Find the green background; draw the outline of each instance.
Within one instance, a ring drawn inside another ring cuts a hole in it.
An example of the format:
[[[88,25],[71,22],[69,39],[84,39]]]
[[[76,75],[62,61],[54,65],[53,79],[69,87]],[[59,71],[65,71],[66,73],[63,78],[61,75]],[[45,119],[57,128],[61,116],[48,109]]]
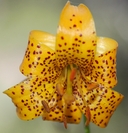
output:
[[[32,121],[23,121],[18,118],[15,111],[15,108],[9,97],[8,97],[2,93],[4,90],[18,83],[25,78],[19,71],[19,66],[23,58],[25,50],[26,50],[29,32],[34,29],[46,31],[51,33],[56,34],[57,27],[60,13],[67,0],[0,0],[0,133],[66,133],[84,133],[83,119],[79,125],[69,124],[68,129],[64,129],[63,124],[55,122],[42,121],[41,117],[38,118]],[[71,0],[71,4],[76,5],[83,3],[88,6],[92,13],[95,21],[98,36],[110,37],[116,40],[119,44],[117,58],[117,69],[118,85],[114,89],[125,95],[125,97],[122,103],[121,103],[112,117],[107,127],[105,128],[100,128],[91,123],[90,125],[91,133],[127,133],[128,127],[128,65],[128,8],[128,4],[127,0]]]

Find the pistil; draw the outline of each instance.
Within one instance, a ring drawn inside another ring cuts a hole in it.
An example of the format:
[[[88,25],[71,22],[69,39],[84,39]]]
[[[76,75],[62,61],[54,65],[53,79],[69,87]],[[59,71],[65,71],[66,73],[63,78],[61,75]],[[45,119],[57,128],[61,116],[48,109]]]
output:
[[[69,104],[75,100],[74,95],[73,97],[72,85],[72,81],[70,79],[72,72],[71,68],[69,65],[67,68],[67,86],[65,94],[63,96],[64,99],[66,104]]]

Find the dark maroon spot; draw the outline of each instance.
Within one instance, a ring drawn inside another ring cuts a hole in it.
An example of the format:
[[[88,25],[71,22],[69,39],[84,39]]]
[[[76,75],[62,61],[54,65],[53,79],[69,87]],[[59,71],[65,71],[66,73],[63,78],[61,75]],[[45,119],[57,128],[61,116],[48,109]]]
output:
[[[75,23],[73,26],[73,27],[77,27]]]
[[[30,64],[27,66],[30,68],[33,66]]]
[[[111,55],[110,57],[110,61],[112,59]]]
[[[40,45],[37,45],[37,48],[40,48]]]
[[[81,37],[82,37],[82,34],[78,35]]]
[[[66,46],[67,44],[65,41],[64,45]]]
[[[75,38],[75,41],[79,40],[77,39],[79,38]]]
[[[111,81],[108,81],[108,84],[111,84]]]
[[[21,102],[24,102],[24,100],[21,100]]]
[[[98,112],[98,115],[100,115],[100,112]]]
[[[95,61],[97,65],[99,63],[96,59]]]
[[[40,57],[38,57],[37,60],[40,60]]]
[[[48,52],[46,53],[50,54],[52,53]]]
[[[82,23],[81,19],[79,22]]]
[[[34,52],[33,50],[33,54],[36,54],[35,50]]]
[[[39,51],[39,54],[42,54],[42,51]]]
[[[61,36],[61,39],[64,40],[64,38],[65,37]]]
[[[105,79],[102,80],[105,81]]]
[[[28,44],[30,44],[30,40],[29,39]]]
[[[85,44],[85,41],[83,41],[82,44]]]
[[[15,95],[15,92],[12,92],[13,95]]]
[[[87,52],[91,52],[91,50],[87,50]]]
[[[60,47],[62,47],[62,45],[60,44],[57,45]]]

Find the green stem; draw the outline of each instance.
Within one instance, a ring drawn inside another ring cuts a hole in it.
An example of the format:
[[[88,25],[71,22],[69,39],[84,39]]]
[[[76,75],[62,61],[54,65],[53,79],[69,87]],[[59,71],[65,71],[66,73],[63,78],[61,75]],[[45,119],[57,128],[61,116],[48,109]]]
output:
[[[84,115],[84,121],[85,133],[90,133],[90,129],[88,124],[88,126],[85,126],[86,118]]]

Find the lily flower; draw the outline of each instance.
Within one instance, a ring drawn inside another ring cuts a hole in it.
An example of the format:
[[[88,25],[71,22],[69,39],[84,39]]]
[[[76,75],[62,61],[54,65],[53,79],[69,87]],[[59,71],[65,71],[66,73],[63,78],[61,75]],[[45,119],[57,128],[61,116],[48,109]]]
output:
[[[10,97],[17,108],[17,113],[20,118],[24,120],[30,120],[35,118],[39,116],[42,116],[44,120],[49,120],[63,122],[66,129],[67,127],[67,123],[79,123],[83,114],[85,115],[87,120],[85,125],[89,125],[90,121],[101,127],[106,127],[108,123],[110,118],[122,100],[123,99],[123,95],[111,89],[117,84],[116,71],[116,53],[118,45],[116,41],[112,39],[103,37],[98,37],[96,33],[94,21],[92,15],[89,10],[85,5],[81,4],[77,6],[70,5],[70,2],[67,2],[61,13],[60,18],[59,24],[56,36],[50,34],[45,32],[35,30],[31,32],[29,38],[28,45],[23,61],[20,67],[20,71],[27,77],[25,80],[3,92]]]

